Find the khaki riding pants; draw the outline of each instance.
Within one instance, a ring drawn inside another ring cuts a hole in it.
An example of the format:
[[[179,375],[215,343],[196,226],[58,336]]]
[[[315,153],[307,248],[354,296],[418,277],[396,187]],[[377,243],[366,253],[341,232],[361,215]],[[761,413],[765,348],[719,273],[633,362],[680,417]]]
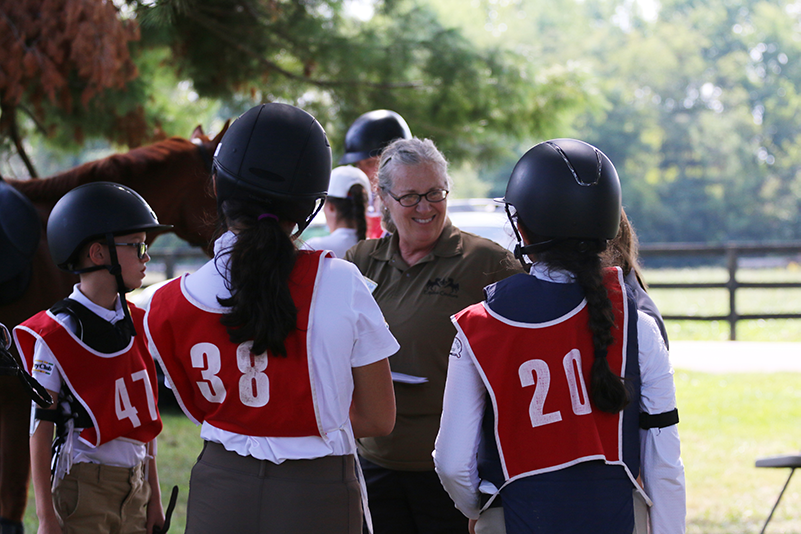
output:
[[[70,472],[58,484],[53,493],[54,506],[63,524],[63,534],[91,533],[96,534],[146,534],[147,506],[151,493],[150,487],[144,476],[144,463],[132,468],[127,468],[88,463],[77,463],[72,466]]]

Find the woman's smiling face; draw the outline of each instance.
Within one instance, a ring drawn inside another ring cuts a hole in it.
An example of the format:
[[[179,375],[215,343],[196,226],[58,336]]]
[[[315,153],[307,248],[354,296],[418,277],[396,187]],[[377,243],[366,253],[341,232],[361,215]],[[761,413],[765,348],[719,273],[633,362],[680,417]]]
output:
[[[433,203],[422,197],[417,205],[410,207],[404,207],[384,190],[381,199],[389,211],[398,233],[401,245],[415,250],[432,249],[443,229],[447,215],[447,200]],[[414,165],[397,165],[393,171],[391,193],[397,198],[413,193],[424,195],[430,191],[449,188],[447,178],[435,164],[427,162]]]

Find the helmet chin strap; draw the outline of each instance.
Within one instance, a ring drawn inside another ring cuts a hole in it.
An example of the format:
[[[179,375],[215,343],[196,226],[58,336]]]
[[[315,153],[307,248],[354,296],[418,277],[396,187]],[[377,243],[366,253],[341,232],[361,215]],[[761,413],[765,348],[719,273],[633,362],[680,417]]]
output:
[[[130,329],[131,335],[137,335],[130,313],[125,295],[131,290],[127,289],[124,283],[121,266],[119,263],[116,248],[114,244],[114,235],[111,233],[106,233],[106,241],[108,246],[112,264],[104,266],[115,278],[117,283],[118,294],[120,299],[120,303],[124,313],[124,317],[123,321],[126,321]]]
[[[300,235],[308,226],[317,214],[323,207],[325,203],[326,198],[324,196],[321,201],[314,211],[308,216],[302,225],[298,223],[298,229],[297,234]]]
[[[549,249],[561,241],[561,239],[550,239],[530,244],[524,245],[522,236],[519,231],[509,208],[509,204],[505,204],[505,209],[509,220],[518,242],[515,246],[514,253],[515,258],[519,261],[524,269],[528,272],[533,264],[527,261],[526,257],[531,254],[535,254]]]

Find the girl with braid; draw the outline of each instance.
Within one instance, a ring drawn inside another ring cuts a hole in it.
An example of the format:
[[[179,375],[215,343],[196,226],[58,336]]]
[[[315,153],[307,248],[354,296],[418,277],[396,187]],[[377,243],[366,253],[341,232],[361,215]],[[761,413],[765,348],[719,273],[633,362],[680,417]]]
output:
[[[312,238],[306,241],[306,248],[313,250],[331,250],[337,258],[344,258],[345,252],[359,241],[366,239],[367,227],[367,221],[366,214],[370,185],[366,174],[357,168],[350,166],[339,166],[332,170],[330,183],[326,202],[323,207],[323,211],[330,234],[326,236]]]
[[[668,353],[654,320],[637,309],[636,300],[619,267],[603,268],[601,254],[618,232],[621,214],[621,187],[613,163],[598,149],[578,140],[558,139],[536,145],[520,159],[512,173],[504,199],[509,218],[518,235],[517,258],[529,268],[529,274],[518,274],[485,288],[485,300],[452,316],[457,332],[450,355],[441,425],[434,452],[436,470],[457,508],[470,518],[471,532],[632,534],[635,526],[634,503],[636,493],[650,505],[650,532],[664,534],[684,533],[686,512],[683,464],[681,460],[674,384]]]

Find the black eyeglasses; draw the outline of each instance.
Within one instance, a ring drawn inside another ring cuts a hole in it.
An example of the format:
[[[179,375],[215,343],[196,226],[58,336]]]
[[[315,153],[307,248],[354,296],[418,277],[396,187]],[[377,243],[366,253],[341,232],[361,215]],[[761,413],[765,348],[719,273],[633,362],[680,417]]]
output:
[[[424,194],[411,193],[398,197],[394,195],[391,191],[384,189],[384,191],[400,204],[402,207],[412,207],[417,205],[424,198],[430,203],[438,203],[444,201],[447,197],[450,191],[443,189],[438,189],[430,191]]]
[[[115,246],[126,246],[137,247],[136,252],[139,260],[145,259],[144,258],[147,253],[148,247],[144,241],[140,243],[114,243]]]

